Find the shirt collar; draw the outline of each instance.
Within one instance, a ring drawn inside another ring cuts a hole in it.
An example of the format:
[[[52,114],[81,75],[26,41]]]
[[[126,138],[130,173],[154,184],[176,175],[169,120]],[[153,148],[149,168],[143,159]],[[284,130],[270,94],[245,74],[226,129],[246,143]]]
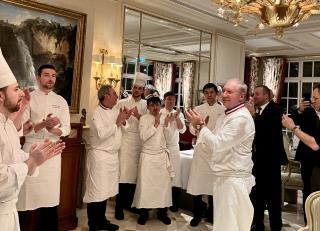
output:
[[[112,108],[106,107],[100,103],[99,104],[99,105],[102,109],[107,110],[112,110],[110,109]]]
[[[270,102],[270,101],[260,106],[261,110],[260,108],[260,115],[261,115],[263,111],[267,106]],[[258,111],[258,107],[256,111],[257,113]]]
[[[225,114],[227,115],[232,113],[233,112],[238,111],[236,110],[240,109],[245,106],[244,103],[242,103],[230,109],[225,110]]]

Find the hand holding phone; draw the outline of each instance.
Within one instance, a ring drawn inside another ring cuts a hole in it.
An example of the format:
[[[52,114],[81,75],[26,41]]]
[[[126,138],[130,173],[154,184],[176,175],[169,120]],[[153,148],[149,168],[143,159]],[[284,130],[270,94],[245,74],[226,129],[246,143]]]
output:
[[[309,93],[304,93],[303,95],[304,101],[309,101],[310,103],[311,99],[311,94]]]

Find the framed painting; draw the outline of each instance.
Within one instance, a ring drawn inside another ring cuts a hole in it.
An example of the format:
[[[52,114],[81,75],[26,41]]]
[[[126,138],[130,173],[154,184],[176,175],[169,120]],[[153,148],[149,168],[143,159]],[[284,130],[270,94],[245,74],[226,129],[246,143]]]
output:
[[[79,113],[79,107],[84,46],[86,19],[86,14],[33,1],[27,0],[0,0],[0,46],[5,57],[8,63],[16,77],[21,87],[36,88],[36,72],[39,66],[46,64],[51,64],[56,67],[57,75],[57,79],[54,91],[65,98],[68,103],[71,113]]]

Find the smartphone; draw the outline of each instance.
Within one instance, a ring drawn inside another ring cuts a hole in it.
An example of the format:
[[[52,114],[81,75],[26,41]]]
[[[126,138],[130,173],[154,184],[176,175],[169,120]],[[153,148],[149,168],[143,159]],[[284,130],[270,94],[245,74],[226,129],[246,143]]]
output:
[[[303,95],[304,101],[311,101],[311,94],[309,93],[304,93]]]

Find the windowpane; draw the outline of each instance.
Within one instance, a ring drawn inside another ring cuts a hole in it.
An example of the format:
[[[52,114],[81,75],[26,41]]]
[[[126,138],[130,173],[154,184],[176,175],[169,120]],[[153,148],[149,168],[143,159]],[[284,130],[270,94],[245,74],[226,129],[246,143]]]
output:
[[[314,64],[314,77],[320,77],[320,61],[315,61]]]
[[[289,83],[289,97],[298,97],[298,83]]]
[[[311,61],[309,62],[303,62],[303,77],[312,77],[312,68],[313,62]]]
[[[148,76],[153,76],[153,68],[154,66],[153,65],[149,65],[148,68]]]
[[[180,95],[180,106],[183,106],[184,105],[183,101],[183,97],[184,96]]]
[[[289,63],[286,63],[285,68],[285,77],[288,77],[288,73]]]
[[[145,65],[140,64],[140,72],[146,74],[147,74],[147,66]]]
[[[288,73],[290,73],[289,77],[298,77],[299,69],[299,63],[297,62],[290,62],[289,64],[290,70],[289,68],[290,72]]]
[[[129,89],[131,90],[131,86],[132,86],[133,79],[131,79],[127,78],[126,85],[126,89],[125,87],[126,90]]]
[[[282,95],[282,97],[287,97],[288,95],[288,83],[286,82],[285,81]]]
[[[177,65],[175,71],[176,79],[179,79],[180,78],[179,73],[180,67],[178,66]]]
[[[304,97],[304,95],[309,94],[311,97],[312,87],[312,83],[310,82],[306,83],[302,83],[302,92],[301,97]],[[310,99],[305,99],[305,100],[309,100]],[[309,96],[307,97],[309,98]]]
[[[125,85],[126,87],[125,83],[126,85],[126,78],[123,78],[121,82],[123,83],[121,84],[123,89],[125,90]]]
[[[176,82],[174,85],[174,92],[177,93],[178,93],[179,85],[180,84]]]
[[[130,74],[134,74],[135,72],[135,64],[133,63],[128,63],[127,66],[127,73]]]
[[[289,99],[288,103],[289,101],[288,109],[289,107],[288,113],[291,114],[292,114],[295,109],[297,109],[298,99]]]
[[[312,92],[314,88],[315,87],[319,84],[320,84],[319,82],[313,82]]]
[[[287,99],[281,99],[281,100],[280,104],[284,111],[283,113],[286,114],[287,112]]]

